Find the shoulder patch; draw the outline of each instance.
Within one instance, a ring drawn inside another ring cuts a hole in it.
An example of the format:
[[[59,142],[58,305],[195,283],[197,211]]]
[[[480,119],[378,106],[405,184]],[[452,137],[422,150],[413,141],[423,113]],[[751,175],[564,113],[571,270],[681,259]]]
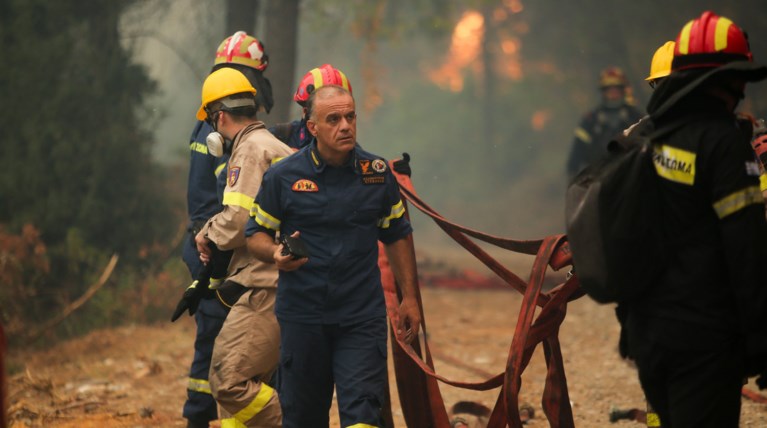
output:
[[[693,185],[695,180],[695,173],[696,153],[665,145],[654,146],[653,160],[656,171],[658,175],[668,180],[679,183],[689,185]]]
[[[373,160],[371,165],[374,171],[380,173],[382,173],[386,171],[387,167],[385,162],[381,159],[377,159]]]
[[[228,174],[227,183],[230,187],[234,186],[238,180],[241,168],[239,167],[230,167],[229,170]]]
[[[299,192],[318,192],[318,187],[315,182],[307,179],[298,179],[292,186],[292,191]]]

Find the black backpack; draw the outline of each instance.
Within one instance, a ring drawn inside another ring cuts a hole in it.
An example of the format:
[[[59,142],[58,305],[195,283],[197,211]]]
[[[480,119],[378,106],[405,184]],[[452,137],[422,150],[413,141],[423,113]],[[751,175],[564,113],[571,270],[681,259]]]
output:
[[[646,117],[628,137],[620,136],[609,143],[607,156],[586,168],[572,179],[567,189],[565,208],[567,236],[573,256],[573,265],[581,286],[588,295],[599,303],[622,302],[630,301],[643,293],[659,276],[665,268],[664,249],[659,229],[662,213],[658,184],[659,180],[653,162],[653,140],[669,133],[684,125],[690,119],[675,122],[654,131],[651,119]]]

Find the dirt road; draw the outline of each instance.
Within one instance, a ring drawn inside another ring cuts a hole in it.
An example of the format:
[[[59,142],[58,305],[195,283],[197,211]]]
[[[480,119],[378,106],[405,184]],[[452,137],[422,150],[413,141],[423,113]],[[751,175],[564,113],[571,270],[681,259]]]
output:
[[[194,327],[192,318],[184,317],[180,322],[97,331],[78,339],[56,345],[45,351],[19,353],[12,351],[7,364],[13,375],[9,390],[12,427],[185,427],[180,411],[185,395],[186,371],[191,361]],[[503,370],[517,317],[521,297],[516,291],[472,291],[423,288],[423,296],[430,343],[435,351],[437,372],[453,379],[471,381],[482,380],[477,372],[497,373]],[[571,303],[560,333],[570,395],[577,427],[642,427],[639,423],[626,421],[610,424],[608,415],[612,407],[627,408],[644,407],[644,399],[633,368],[619,358],[616,351],[618,329],[611,306],[598,306],[586,297]],[[520,403],[531,403],[537,414],[528,427],[548,427],[539,406],[545,379],[545,366],[540,346],[524,374]],[[441,389],[448,407],[459,400],[476,400],[492,408],[498,392],[473,392],[442,385]],[[743,399],[742,427],[767,427],[767,406]],[[394,417],[398,427],[405,427],[396,395],[396,385],[392,380]],[[332,427],[339,426],[334,408],[331,413]],[[463,364],[477,369],[470,371]]]

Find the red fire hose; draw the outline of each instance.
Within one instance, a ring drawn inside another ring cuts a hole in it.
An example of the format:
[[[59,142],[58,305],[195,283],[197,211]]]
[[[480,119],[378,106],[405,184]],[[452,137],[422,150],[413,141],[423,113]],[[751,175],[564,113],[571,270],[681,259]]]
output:
[[[422,315],[423,350],[420,343],[404,344],[394,333],[393,358],[400,402],[407,426],[450,428],[446,407],[440,392],[437,380],[456,387],[482,391],[501,387],[498,399],[489,419],[488,428],[522,428],[518,399],[522,373],[527,366],[537,345],[542,342],[548,371],[542,401],[543,410],[551,427],[574,428],[558,334],[559,327],[564,319],[568,302],[583,296],[575,275],[546,293],[541,291],[548,265],[557,270],[572,264],[569,249],[564,235],[556,235],[533,241],[521,241],[493,236],[455,224],[441,216],[418,197],[409,178],[395,172],[404,200],[430,217],[450,236],[512,287],[524,295],[514,335],[511,341],[506,370],[482,382],[472,383],[451,380],[435,373],[432,356],[426,337],[427,328],[425,319]],[[513,251],[536,256],[529,281],[525,282],[486,253],[470,237]],[[389,318],[393,332],[398,320],[399,297],[393,275],[384,261],[380,262]],[[418,303],[423,315],[420,290],[416,288]],[[542,307],[537,317],[535,317],[536,306]]]

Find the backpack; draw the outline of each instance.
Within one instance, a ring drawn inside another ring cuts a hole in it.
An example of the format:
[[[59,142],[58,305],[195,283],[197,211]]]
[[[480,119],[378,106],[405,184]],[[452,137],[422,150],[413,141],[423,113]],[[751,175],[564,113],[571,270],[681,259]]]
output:
[[[659,191],[659,180],[653,162],[653,141],[683,126],[689,119],[674,122],[655,131],[649,117],[642,120],[629,136],[620,136],[609,143],[607,156],[586,168],[572,179],[566,191],[565,211],[567,236],[573,256],[573,265],[581,286],[588,295],[599,303],[626,302],[637,298],[653,284],[665,269],[664,249],[658,225],[663,217]]]

